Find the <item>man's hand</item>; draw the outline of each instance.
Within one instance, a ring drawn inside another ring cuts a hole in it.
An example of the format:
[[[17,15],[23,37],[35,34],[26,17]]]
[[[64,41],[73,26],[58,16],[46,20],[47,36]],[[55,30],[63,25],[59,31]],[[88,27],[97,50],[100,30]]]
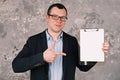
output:
[[[57,52],[53,51],[53,50],[55,46],[55,42],[54,44],[50,46],[47,50],[45,50],[43,54],[43,58],[46,62],[51,63],[55,61],[57,55],[61,55],[66,56],[66,54],[61,52]]]
[[[109,45],[109,44],[106,40],[103,44],[103,51],[106,55],[108,53]]]

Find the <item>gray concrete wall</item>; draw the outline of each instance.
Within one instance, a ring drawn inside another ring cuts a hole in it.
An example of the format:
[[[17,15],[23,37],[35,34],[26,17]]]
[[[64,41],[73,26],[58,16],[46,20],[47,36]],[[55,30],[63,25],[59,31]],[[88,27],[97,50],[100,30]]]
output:
[[[44,30],[47,26],[46,27],[45,17],[46,11],[49,5],[53,3],[60,2],[64,4],[67,8],[69,13],[68,18],[68,20],[64,29],[68,33],[77,37],[77,39],[79,38],[78,34],[80,28],[101,28],[105,29],[105,35],[110,44],[110,49],[108,55],[106,55],[106,59],[104,63],[99,63],[94,66],[90,71],[86,72],[82,72],[77,69],[76,74],[76,80],[120,80],[120,29],[120,0],[0,0],[0,80],[29,80],[29,71],[25,73],[15,73],[13,72],[11,67],[11,63],[14,58],[22,48],[25,43],[25,42],[29,36],[36,34]]]

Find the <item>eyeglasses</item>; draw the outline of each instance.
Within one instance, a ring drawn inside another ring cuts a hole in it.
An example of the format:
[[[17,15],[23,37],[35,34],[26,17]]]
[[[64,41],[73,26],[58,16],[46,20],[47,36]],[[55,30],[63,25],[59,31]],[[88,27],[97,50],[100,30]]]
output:
[[[61,16],[48,14],[48,15],[52,17],[53,20],[58,20],[59,19],[64,22],[68,19],[67,18],[66,16]]]

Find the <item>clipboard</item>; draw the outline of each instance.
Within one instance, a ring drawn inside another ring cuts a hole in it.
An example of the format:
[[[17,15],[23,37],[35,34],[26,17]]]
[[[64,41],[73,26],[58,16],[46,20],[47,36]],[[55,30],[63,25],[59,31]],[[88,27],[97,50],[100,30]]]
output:
[[[95,61],[100,62],[104,62],[104,52],[102,51],[104,40],[104,29],[80,29],[80,61],[86,62],[84,63],[86,64],[88,62],[97,62]]]

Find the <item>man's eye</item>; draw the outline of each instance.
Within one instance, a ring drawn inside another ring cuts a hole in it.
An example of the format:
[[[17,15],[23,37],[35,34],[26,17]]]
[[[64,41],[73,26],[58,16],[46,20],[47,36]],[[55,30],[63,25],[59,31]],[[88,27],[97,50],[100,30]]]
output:
[[[52,16],[57,18],[59,16],[54,16],[56,15]]]

